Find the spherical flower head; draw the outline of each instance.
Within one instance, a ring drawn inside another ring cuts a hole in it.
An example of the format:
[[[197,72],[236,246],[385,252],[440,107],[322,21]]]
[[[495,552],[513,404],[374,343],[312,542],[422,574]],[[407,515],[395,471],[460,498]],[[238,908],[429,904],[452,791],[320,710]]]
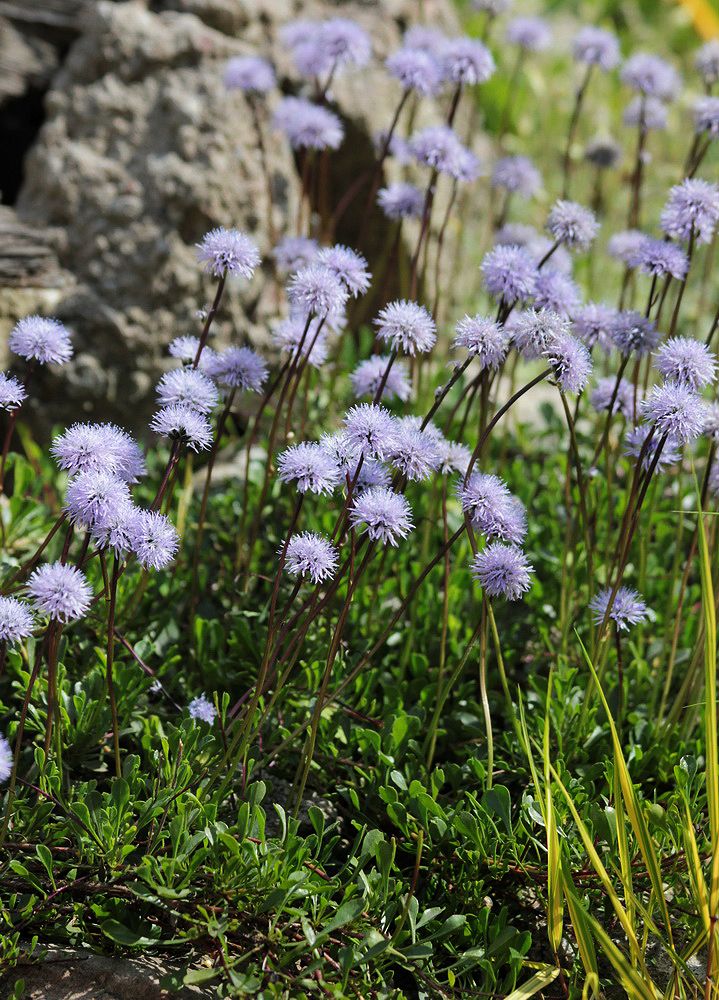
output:
[[[625,230],[617,233],[610,237],[607,244],[607,251],[610,256],[622,262],[628,266],[627,262],[646,238],[646,234],[638,230]]]
[[[274,325],[272,332],[272,341],[278,349],[288,352],[291,356],[295,356],[299,353],[312,367],[321,368],[326,361],[328,352],[327,341],[323,331],[318,331],[318,327],[322,320],[316,318],[311,320],[308,328],[306,317],[297,316],[292,316]]]
[[[713,402],[706,405],[705,414],[704,434],[712,439],[715,443],[719,443],[719,402]]]
[[[466,155],[468,151],[463,145],[451,127],[447,125],[430,126],[413,135],[409,142],[409,147],[412,154],[418,162],[433,169],[457,179],[464,179],[464,172],[467,164]]]
[[[157,511],[145,510],[138,510],[133,522],[132,543],[132,550],[141,566],[146,569],[160,570],[166,568],[173,560],[179,546],[179,539],[176,530],[166,516]]]
[[[577,338],[568,333],[554,336],[542,354],[548,362],[562,392],[579,393],[584,389],[591,375],[592,365],[589,352],[585,345]]]
[[[90,606],[92,591],[83,573],[75,567],[58,562],[39,566],[31,575],[27,584],[27,592],[33,606],[38,613],[48,616],[52,620],[66,624],[84,617]]]
[[[27,394],[21,382],[15,378],[4,373],[0,372],[0,409],[11,412],[19,408],[27,397]]]
[[[342,476],[349,476],[351,480],[354,475],[361,453],[357,447],[350,439],[344,430],[322,435],[319,444],[329,455],[339,469]],[[363,464],[367,462],[365,457]]]
[[[472,317],[465,315],[456,325],[455,329],[456,333],[453,344],[454,348],[465,348],[469,354],[478,359],[482,371],[488,368],[496,370],[504,363],[509,347],[509,335],[505,328],[490,318],[477,315]]]
[[[552,207],[547,222],[547,228],[556,241],[570,248],[585,249],[594,241],[599,229],[599,225],[593,211],[577,203],[559,199]]]
[[[492,185],[527,199],[531,198],[541,189],[542,181],[541,175],[531,160],[525,156],[507,156],[497,161],[492,174]]]
[[[697,243],[709,243],[719,222],[719,185],[699,179],[687,179],[670,189],[669,196],[661,214],[661,227],[665,234],[675,239],[688,240],[692,233]]]
[[[481,270],[485,285],[489,293],[497,300],[508,306],[531,298],[535,293],[538,274],[536,263],[529,252],[520,246],[510,245],[499,245],[490,250],[484,257],[481,264]]]
[[[636,590],[623,586],[618,588],[607,617],[614,622],[618,630],[628,631],[631,626],[636,625],[647,619],[648,615],[647,606]],[[602,624],[607,616],[607,611],[612,593],[612,587],[607,587],[595,595],[589,603],[596,624]]]
[[[622,148],[615,140],[607,136],[601,136],[593,139],[588,142],[584,151],[584,156],[585,160],[594,166],[603,169],[607,169],[615,167],[618,163],[622,154]]]
[[[412,511],[408,501],[404,496],[387,488],[373,487],[362,492],[354,499],[350,512],[350,522],[353,528],[358,528],[364,525],[364,531],[372,541],[377,541],[396,547],[413,529]]]
[[[485,45],[475,39],[464,36],[448,40],[443,47],[442,60],[442,69],[444,78],[452,83],[466,85],[474,85],[484,83],[494,74],[496,67],[491,53]]]
[[[716,356],[705,344],[692,338],[676,337],[667,340],[661,345],[656,353],[655,367],[667,381],[678,383],[696,392],[713,383],[716,378]]]
[[[285,236],[272,251],[278,271],[290,274],[308,265],[314,261],[320,246],[315,239],[303,236]]]
[[[645,444],[652,429],[648,424],[641,424],[629,430],[625,438],[625,445],[624,454],[631,457],[638,458],[643,452],[642,467],[646,472],[653,464],[661,437],[654,433],[649,443],[645,449]],[[679,462],[681,458],[680,448],[675,440],[668,438],[664,444],[656,465],[656,470],[660,471]]]
[[[339,244],[319,250],[317,256],[317,263],[331,272],[341,283],[349,295],[356,297],[366,292],[371,284],[371,274],[368,269],[367,260],[359,253],[343,245]]]
[[[8,780],[12,772],[13,762],[13,754],[9,743],[3,734],[0,734],[0,783],[4,783]]]
[[[381,462],[374,459],[364,459],[357,478],[357,489],[360,491],[375,487],[390,487],[392,480],[392,476],[388,467]]]
[[[70,360],[73,355],[69,332],[61,322],[55,319],[33,315],[21,319],[11,331],[8,343],[9,350],[28,361],[33,361],[43,364],[63,364]]]
[[[666,62],[661,58],[648,53],[638,52],[627,59],[621,71],[621,81],[632,89],[648,97],[654,97],[666,102],[672,101],[678,94],[681,84],[681,79],[671,65]]]
[[[354,395],[359,398],[364,396],[375,397],[381,384],[384,382],[381,398],[390,400],[394,398],[405,401],[409,398],[411,391],[406,365],[396,361],[389,370],[386,380],[384,376],[391,359],[387,356],[374,355],[367,360],[360,362],[350,377]]]
[[[33,614],[27,604],[13,597],[0,596],[0,643],[11,645],[18,643],[32,634],[34,626]]]
[[[554,268],[542,269],[538,274],[533,302],[537,309],[549,310],[564,316],[571,316],[579,306],[581,301],[581,294],[579,288],[570,276]]]
[[[422,215],[424,200],[424,195],[415,185],[405,182],[396,182],[378,190],[377,203],[387,218],[396,220],[407,218],[418,218]]]
[[[54,439],[50,450],[59,467],[74,477],[79,473],[93,470],[104,471],[127,483],[135,483],[145,474],[146,468],[143,453],[136,441],[124,430],[111,423],[75,423]]]
[[[348,293],[342,281],[329,269],[318,263],[313,263],[299,271],[293,276],[288,287],[288,297],[291,305],[303,313],[321,317],[344,310],[348,297]]]
[[[224,275],[241,277],[249,281],[260,262],[260,254],[254,242],[245,234],[238,230],[219,227],[208,232],[197,246],[197,260],[204,265],[206,272],[219,278]]]
[[[535,52],[546,50],[551,43],[552,37],[548,24],[544,19],[537,17],[516,17],[508,23],[506,31],[506,39],[510,44],[514,44],[529,52]]]
[[[713,86],[719,79],[719,39],[712,38],[699,48],[695,55],[694,64],[703,81],[706,86]]]
[[[719,97],[709,96],[699,97],[695,102],[693,109],[695,125],[695,131],[699,134],[706,134],[712,139],[719,137]]]
[[[112,550],[117,557],[124,556],[132,551],[135,528],[135,523],[138,513],[138,509],[130,499],[125,497],[111,507],[103,518],[92,526],[92,535],[93,541],[99,548]]]
[[[679,443],[686,443],[696,438],[703,432],[706,416],[706,405],[693,389],[681,383],[668,381],[661,385],[654,385],[642,403],[642,410],[648,421],[654,425],[655,433],[660,439],[666,436]]]
[[[212,428],[206,417],[186,405],[175,404],[161,408],[156,412],[151,421],[150,428],[161,436],[165,436],[182,443],[195,452],[209,449],[212,443]]]
[[[572,43],[573,56],[576,61],[588,65],[595,65],[606,72],[616,67],[620,61],[620,51],[618,39],[612,32],[594,26],[588,25],[580,29],[575,36]]]
[[[645,355],[656,347],[660,338],[660,334],[656,329],[654,323],[639,312],[634,310],[624,310],[616,313],[612,334],[612,340],[616,348],[624,355],[635,354],[640,357]]]
[[[656,97],[637,96],[631,100],[624,110],[622,116],[622,121],[625,126],[633,128],[640,128],[646,131],[661,131],[666,128],[668,120],[668,114],[665,104]]]
[[[687,255],[681,247],[667,241],[646,236],[644,240],[639,242],[634,252],[627,255],[627,263],[629,267],[638,268],[643,272],[658,277],[670,275],[678,280],[685,278],[688,268],[688,260]]]
[[[617,385],[616,376],[609,376],[599,379],[590,397],[591,406],[598,412],[603,412],[607,411],[618,412],[627,420],[633,419],[633,400],[634,392],[632,384],[622,377]]]
[[[351,65],[361,67],[367,64],[372,54],[372,46],[370,37],[366,31],[352,19],[343,17],[332,17],[321,23],[318,39],[319,46],[326,54],[329,65],[334,68],[341,68]]]
[[[200,341],[198,337],[192,336],[180,336],[173,339],[168,346],[168,352],[170,356],[185,363],[189,364],[193,363],[200,345]]]
[[[403,46],[412,49],[420,49],[434,56],[439,59],[448,40],[446,35],[436,28],[421,24],[415,24],[406,30],[403,36]]]
[[[471,458],[471,454],[468,448],[464,445],[458,442],[451,441],[444,439],[439,445],[440,457],[439,472],[443,475],[451,475],[455,473],[465,476]]]
[[[520,544],[527,533],[526,517],[523,506],[510,492],[505,482],[498,476],[474,471],[467,482],[459,483],[458,496],[464,513],[469,516],[472,525],[489,539],[495,538],[513,544]]]
[[[385,66],[389,74],[400,82],[405,91],[414,91],[423,96],[432,96],[438,92],[442,83],[442,71],[438,60],[430,53],[422,49],[403,46],[387,58]]]
[[[569,322],[566,317],[552,310],[543,309],[541,310],[529,309],[513,314],[508,325],[512,342],[525,360],[533,360],[541,357],[552,342],[558,337],[567,336],[569,329]]]
[[[427,479],[439,466],[441,456],[437,441],[433,433],[416,426],[411,420],[398,420],[389,453],[389,463],[410,481],[421,481]]]
[[[207,363],[207,373],[222,387],[226,389],[236,389],[243,391],[259,392],[268,376],[268,368],[263,358],[250,348],[232,346],[217,354]]]
[[[211,725],[213,724],[217,715],[217,711],[214,704],[203,694],[191,700],[188,706],[188,711],[189,715],[192,719],[201,721]]]
[[[574,310],[571,317],[573,333],[591,350],[597,344],[603,351],[609,351],[613,348],[612,334],[616,320],[617,310],[613,307],[600,303],[590,302]]]
[[[79,474],[69,481],[64,509],[72,523],[91,531],[101,529],[114,509],[119,505],[130,500],[130,492],[127,484],[110,473],[102,469],[93,469]]]
[[[239,56],[229,59],[225,65],[224,76],[224,83],[227,90],[240,90],[246,93],[255,94],[265,93],[275,87],[276,83],[274,68],[268,60],[257,56]]]
[[[489,598],[501,597],[513,601],[522,598],[531,588],[531,579],[534,569],[518,546],[495,542],[488,545],[473,558],[471,565],[472,573]]]
[[[281,100],[276,109],[273,120],[275,129],[283,132],[294,149],[335,150],[341,145],[344,137],[344,128],[338,116],[326,108],[303,98],[287,97]]]
[[[209,414],[216,406],[218,402],[218,391],[212,380],[200,371],[189,367],[184,367],[166,372],[161,378],[157,385],[156,390],[159,402],[163,406],[169,406],[175,404],[186,406],[203,415]]]
[[[358,453],[367,457],[382,460],[390,453],[395,431],[395,420],[387,409],[381,405],[361,403],[350,408],[345,416],[345,436],[350,446],[356,449]]]
[[[284,483],[295,482],[299,493],[311,492],[317,494],[332,494],[341,481],[340,470],[328,452],[317,442],[302,442],[289,448],[279,455],[277,466],[279,479]]]
[[[313,583],[318,584],[332,578],[336,571],[338,563],[338,553],[336,547],[326,538],[322,535],[309,532],[303,532],[291,537],[288,544],[285,559],[285,569],[292,576],[309,576]]]
[[[394,350],[402,350],[411,355],[429,352],[436,342],[436,325],[431,315],[425,307],[407,300],[399,300],[390,303],[381,310],[374,322],[377,329],[377,337],[381,340],[390,343]]]

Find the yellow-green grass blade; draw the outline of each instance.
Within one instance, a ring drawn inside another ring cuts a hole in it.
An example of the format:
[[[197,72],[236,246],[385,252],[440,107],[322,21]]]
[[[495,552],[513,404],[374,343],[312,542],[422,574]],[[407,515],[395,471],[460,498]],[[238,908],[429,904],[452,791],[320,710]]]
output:
[[[685,824],[683,828],[683,837],[688,870],[692,886],[694,899],[699,914],[706,934],[710,934],[712,924],[710,914],[710,909],[705,878],[694,831],[691,813],[688,804],[685,800]]]
[[[583,993],[588,994],[590,990],[593,996],[599,996],[599,974],[595,949],[587,914],[577,893],[567,864],[563,863],[563,885],[569,916],[586,976],[585,984]]]
[[[549,942],[556,955],[561,943],[563,929],[564,901],[561,873],[561,853],[552,794],[550,771],[550,729],[549,708],[552,686],[552,677],[550,672],[545,710],[543,741],[543,762],[546,799],[544,813],[547,838],[548,872],[547,886],[548,900],[548,932]]]
[[[640,973],[631,965],[624,954],[615,944],[598,921],[591,914],[587,913],[587,919],[591,927],[592,931],[604,954],[615,970],[630,1000],[658,1000],[662,995],[646,972]]]
[[[613,777],[613,788],[616,828],[617,841],[625,903],[629,920],[633,927],[636,923],[631,858],[628,842],[625,818],[625,812],[621,792],[621,786],[619,778],[619,770],[615,766]],[[636,965],[639,956],[631,949],[632,964]]]
[[[530,979],[507,996],[505,1000],[527,1000],[548,986],[556,979],[559,974],[559,969],[552,966],[547,966],[534,974]]]

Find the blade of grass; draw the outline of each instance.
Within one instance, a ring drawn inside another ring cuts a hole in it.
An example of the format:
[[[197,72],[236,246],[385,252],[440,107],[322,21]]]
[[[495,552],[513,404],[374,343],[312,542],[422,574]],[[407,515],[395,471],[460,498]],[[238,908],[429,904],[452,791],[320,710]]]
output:
[[[547,987],[556,979],[559,974],[559,969],[551,966],[547,966],[533,975],[529,980],[506,996],[506,1000],[526,1000]]]
[[[600,992],[599,973],[594,944],[586,911],[578,895],[566,861],[563,865],[563,887],[569,915],[586,977],[583,993],[588,993],[591,989],[593,996],[598,997]]]

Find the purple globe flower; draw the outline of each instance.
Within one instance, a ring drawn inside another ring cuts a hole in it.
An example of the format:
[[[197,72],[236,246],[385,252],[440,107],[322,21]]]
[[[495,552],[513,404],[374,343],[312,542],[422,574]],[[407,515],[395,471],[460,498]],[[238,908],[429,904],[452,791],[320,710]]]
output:
[[[11,331],[8,343],[9,350],[28,361],[35,361],[41,364],[62,364],[70,360],[73,354],[69,333],[62,323],[55,319],[34,315],[21,319]]]
[[[508,23],[506,31],[506,39],[510,44],[514,44],[527,51],[536,52],[547,49],[551,43],[551,32],[545,20],[538,17],[516,17]]]
[[[344,136],[344,129],[339,117],[326,108],[302,98],[286,97],[279,102],[273,118],[274,126],[277,130],[283,132],[294,149],[336,150],[342,143]]]
[[[389,469],[382,463],[373,459],[364,459],[357,478],[357,489],[361,491],[375,487],[390,487],[392,480],[392,476]]]
[[[667,381],[678,383],[696,392],[714,382],[716,378],[716,356],[705,344],[692,338],[674,337],[664,342],[659,348],[656,354],[655,367]]]
[[[292,536],[288,544],[285,559],[285,569],[291,576],[309,576],[313,583],[317,584],[333,577],[336,571],[338,563],[338,553],[336,547],[327,539],[323,536],[315,533],[305,532]]]
[[[713,439],[715,443],[719,443],[719,403],[713,402],[706,405],[705,417],[704,434]]]
[[[719,80],[719,39],[712,38],[701,46],[695,55],[694,63],[697,70],[706,86],[711,87]]]
[[[130,492],[127,484],[102,468],[78,473],[68,484],[64,509],[73,524],[77,524],[87,530],[93,531],[102,529],[112,512],[117,506],[130,501]]]
[[[146,510],[137,510],[133,523],[132,540],[132,550],[141,566],[145,569],[162,570],[172,562],[179,546],[179,540],[176,530],[166,516],[156,511]]]
[[[295,482],[297,490],[301,493],[310,492],[318,494],[332,494],[340,482],[341,478],[339,469],[328,453],[318,442],[302,442],[287,449],[279,456],[277,465],[279,479],[285,483]]]
[[[209,414],[216,406],[218,402],[218,395],[217,388],[211,380],[199,370],[188,367],[184,367],[166,372],[157,384],[156,391],[161,406],[184,405],[203,415]]]
[[[492,174],[492,185],[527,199],[531,198],[541,189],[542,181],[541,175],[531,160],[525,156],[507,156],[497,161]]]
[[[531,298],[535,293],[538,274],[536,264],[526,249],[518,246],[500,245],[489,251],[484,257],[481,264],[481,270],[486,288],[493,297],[508,306]]]
[[[605,304],[590,302],[574,310],[572,314],[572,325],[573,331],[586,345],[591,350],[597,344],[603,351],[610,351],[613,346],[612,335],[616,320],[617,310]]]
[[[597,412],[609,411],[611,406],[612,412],[619,412],[626,420],[633,419],[633,400],[634,392],[632,384],[622,377],[617,387],[616,377],[610,376],[599,379],[590,397],[590,403]]]
[[[414,424],[412,420],[401,419],[397,421],[396,428],[388,456],[391,465],[405,476],[410,481],[421,481],[427,479],[439,466],[441,456],[437,441],[433,433],[428,430],[422,430]]]
[[[408,28],[403,37],[403,45],[407,48],[420,49],[440,59],[445,45],[448,41],[447,36],[438,29],[421,24],[416,24]]]
[[[460,141],[452,128],[446,125],[428,127],[413,135],[409,142],[409,147],[412,154],[418,162],[433,169],[457,179],[465,179],[465,173],[468,163],[467,156],[469,152]]]
[[[4,373],[0,372],[0,408],[5,410],[11,412],[19,408],[27,397],[27,394],[21,382],[15,378]]]
[[[373,404],[358,404],[349,409],[345,418],[345,435],[349,445],[357,450],[358,454],[383,461],[391,449],[395,432],[395,420],[384,406]]]
[[[661,438],[655,433],[645,450],[645,444],[652,429],[648,424],[640,424],[629,431],[625,438],[625,447],[624,454],[631,457],[638,458],[644,452],[642,460],[642,469],[647,470],[652,466]],[[660,471],[679,462],[682,456],[677,442],[669,438],[664,444],[655,468]]]
[[[686,253],[678,246],[665,240],[661,240],[646,236],[643,241],[638,244],[634,252],[627,254],[626,260],[629,267],[638,268],[645,273],[658,277],[669,275],[679,280],[685,278],[688,268],[688,259]]]
[[[331,247],[320,249],[317,255],[317,263],[326,268],[339,280],[349,294],[355,297],[365,293],[371,285],[371,276],[364,256],[345,246],[337,244]]]
[[[700,134],[706,133],[711,139],[715,139],[719,137],[719,97],[707,96],[698,98],[695,102],[693,110],[695,125],[695,131]]]
[[[642,314],[633,310],[617,311],[612,332],[612,339],[615,347],[625,356],[634,353],[641,357],[645,355],[657,346],[660,336],[653,323]]]
[[[536,308],[542,310],[550,310],[561,315],[569,317],[574,313],[581,303],[581,294],[579,288],[572,278],[558,270],[551,268],[538,273],[533,303]]]
[[[489,597],[503,597],[509,600],[518,600],[531,589],[531,577],[534,570],[521,549],[516,546],[496,542],[488,545],[473,558],[471,565],[472,574]]]
[[[3,734],[0,734],[0,783],[4,783],[9,779],[12,772],[13,764],[13,754],[9,743]]]
[[[221,387],[243,391],[259,392],[268,376],[268,369],[264,360],[259,354],[247,347],[230,347],[215,355],[207,364],[207,372]]]
[[[638,230],[626,230],[617,233],[610,237],[607,244],[607,252],[614,258],[628,265],[628,260],[637,250],[640,245],[646,238],[646,234]]]
[[[458,496],[464,513],[469,517],[473,527],[490,539],[494,538],[514,544],[520,544],[527,533],[526,517],[523,506],[510,492],[505,482],[498,476],[474,471],[466,483],[462,482],[458,488]]]
[[[592,364],[588,349],[580,340],[567,333],[556,336],[552,339],[543,352],[543,357],[547,359],[562,392],[580,393],[585,387],[592,372]]]
[[[385,382],[381,397],[389,399],[396,398],[403,402],[409,398],[411,391],[406,365],[396,361],[390,369],[385,381],[384,376],[391,358],[387,356],[374,355],[368,359],[360,363],[350,377],[353,390],[356,397],[368,396],[374,398],[381,384]]]
[[[647,619],[648,615],[647,606],[636,590],[623,586],[618,588],[608,616],[615,624],[618,630],[628,631],[631,626],[638,624]],[[612,587],[607,587],[593,597],[589,604],[596,624],[602,624],[607,616],[607,611],[612,593]]]
[[[596,65],[606,72],[616,67],[620,61],[620,51],[618,39],[613,33],[591,25],[587,25],[580,29],[575,36],[572,43],[573,56],[576,61],[588,65]]]
[[[240,90],[246,93],[252,93],[256,94],[265,93],[275,87],[276,83],[274,68],[268,60],[257,56],[237,56],[228,60],[225,66],[224,77],[224,83],[227,90]]]
[[[439,91],[442,81],[442,71],[437,59],[427,52],[421,49],[404,46],[386,58],[385,66],[389,74],[400,82],[404,90],[410,90],[424,96],[430,96],[435,94]]]
[[[312,367],[321,368],[327,358],[328,351],[326,338],[323,331],[318,331],[319,324],[323,321],[314,318],[307,327],[307,318],[299,317],[290,317],[275,325],[272,331],[272,340],[276,347],[294,357],[299,353]]]
[[[352,19],[341,17],[332,17],[321,23],[318,38],[318,45],[326,55],[329,67],[336,69],[351,65],[361,67],[367,64],[372,54],[372,46],[370,37],[366,31]]]
[[[631,88],[649,97],[657,98],[665,102],[673,100],[677,95],[681,85],[681,79],[673,68],[661,58],[648,53],[638,52],[626,60],[621,73],[622,82]]]
[[[197,260],[204,265],[206,272],[218,278],[224,275],[241,277],[249,281],[260,262],[261,258],[257,247],[249,237],[238,230],[219,227],[208,232],[197,246]]]
[[[188,706],[188,713],[190,718],[204,722],[211,726],[214,722],[217,715],[217,711],[214,704],[203,694],[191,700]]]
[[[556,339],[568,335],[569,327],[569,322],[566,317],[552,310],[540,310],[531,309],[515,313],[508,325],[512,342],[525,360],[533,360],[541,357],[552,342]]]
[[[32,634],[34,627],[34,619],[29,607],[23,602],[13,597],[0,596],[0,643],[14,645]]]
[[[478,359],[482,371],[487,368],[498,369],[504,363],[509,347],[509,335],[505,328],[489,318],[478,315],[472,317],[465,315],[455,326],[456,335],[453,344],[454,348],[465,348],[469,354]]]
[[[180,336],[172,340],[168,347],[168,352],[170,356],[185,363],[191,364],[193,363],[200,345],[200,341],[198,337],[190,336]]]
[[[117,557],[125,556],[132,551],[138,509],[129,498],[124,498],[111,507],[103,518],[92,526],[92,534],[93,542],[101,548],[112,550]]]
[[[442,475],[450,475],[456,472],[465,477],[471,458],[471,454],[468,448],[464,445],[458,442],[450,441],[445,439],[441,442],[439,447],[440,455],[440,461],[439,470]]]
[[[675,382],[666,382],[662,385],[654,385],[642,403],[642,410],[647,419],[655,428],[655,434],[661,438],[667,436],[678,443],[686,443],[696,438],[703,432],[706,416],[706,404],[692,389],[685,385]]]
[[[375,487],[366,490],[358,495],[353,502],[350,512],[350,523],[355,530],[364,524],[364,531],[371,540],[395,546],[413,530],[412,512],[408,501],[404,496],[386,488]]]
[[[340,312],[344,309],[348,298],[348,294],[341,280],[327,268],[317,263],[313,263],[299,271],[293,276],[288,287],[288,297],[292,306],[304,313],[321,317]]]
[[[107,472],[127,483],[136,483],[146,472],[144,456],[137,442],[124,430],[111,423],[75,423],[54,439],[50,450],[59,467],[74,477],[79,473],[94,470]]]
[[[662,131],[667,127],[668,114],[665,104],[657,98],[644,96],[637,96],[631,100],[624,110],[622,117],[622,121],[625,126],[635,128],[640,128],[647,131]]]
[[[378,191],[377,203],[385,215],[391,219],[420,218],[423,210],[424,197],[421,191],[414,185],[404,182],[396,182]]]
[[[38,567],[31,575],[27,584],[27,592],[35,610],[51,619],[65,624],[84,617],[90,606],[92,591],[83,573],[78,569],[69,565],[56,562]]]
[[[697,243],[709,243],[719,222],[719,185],[699,179],[687,179],[670,189],[669,196],[661,214],[661,228],[666,234],[674,239],[689,240],[692,233]]]
[[[491,53],[487,47],[477,40],[465,36],[451,39],[444,44],[442,55],[442,69],[444,78],[452,83],[466,85],[474,85],[484,83],[494,74],[496,67]]]
[[[180,442],[196,452],[209,449],[212,443],[212,428],[206,417],[187,406],[175,404],[161,408],[156,412],[151,421],[150,428],[161,436],[165,436]]]
[[[381,310],[374,322],[377,329],[377,337],[381,340],[390,343],[394,350],[402,350],[411,355],[429,352],[436,342],[436,325],[430,313],[422,306],[407,300],[401,300],[390,303]]]
[[[589,209],[574,202],[563,200],[557,200],[551,209],[547,222],[547,228],[556,241],[569,248],[586,249],[594,240],[599,229],[599,225],[593,212]]]
[[[288,274],[292,273],[314,262],[320,247],[316,240],[302,236],[286,236],[278,243],[273,252],[277,268],[281,272]]]

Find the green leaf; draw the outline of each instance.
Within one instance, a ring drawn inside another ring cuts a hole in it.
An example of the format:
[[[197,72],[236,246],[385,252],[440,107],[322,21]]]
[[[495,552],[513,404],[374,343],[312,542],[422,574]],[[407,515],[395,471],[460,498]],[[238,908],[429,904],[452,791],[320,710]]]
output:
[[[114,919],[107,919],[101,925],[101,929],[104,934],[114,942],[125,947],[153,946],[159,943],[151,938],[142,935],[137,932],[132,930]]]
[[[499,816],[503,823],[508,833],[512,834],[511,811],[511,799],[509,791],[504,785],[495,785],[492,789],[486,790],[482,798],[482,805],[488,813]]]

